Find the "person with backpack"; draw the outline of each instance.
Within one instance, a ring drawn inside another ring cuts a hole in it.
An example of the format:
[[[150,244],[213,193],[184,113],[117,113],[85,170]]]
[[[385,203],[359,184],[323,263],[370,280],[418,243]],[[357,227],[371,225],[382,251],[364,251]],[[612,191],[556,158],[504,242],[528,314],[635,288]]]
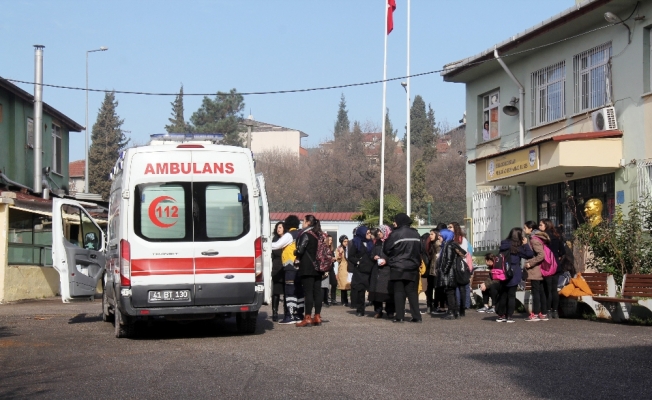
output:
[[[375,313],[373,318],[382,318],[383,314],[383,303],[385,303],[385,311],[389,319],[393,319],[395,312],[394,294],[390,284],[390,268],[386,265],[381,266],[379,260],[386,260],[387,256],[383,251],[383,245],[392,232],[390,227],[386,225],[381,225],[374,230],[375,236],[374,248],[372,252],[374,263],[371,275],[369,291],[369,298],[373,305]]]
[[[394,218],[394,229],[388,239],[384,242],[383,251],[388,259],[381,259],[379,265],[388,265],[390,269],[390,280],[394,290],[394,301],[396,310],[394,322],[402,324],[405,313],[406,297],[409,301],[412,318],[410,322],[421,323],[422,319],[419,309],[418,290],[418,282],[420,278],[419,269],[422,262],[421,255],[420,236],[416,229],[411,228],[412,220],[406,213],[398,213]]]
[[[466,252],[465,261],[469,267],[471,272],[473,271],[473,264],[471,247],[459,223],[455,222],[448,223],[448,229],[454,232],[454,241]],[[461,298],[465,300],[461,302],[466,310],[471,307],[471,292],[470,285],[465,285],[467,286],[457,288],[456,297],[459,304]]]
[[[356,306],[356,316],[361,317],[365,316],[365,294],[369,287],[371,274],[374,262],[372,252],[374,247],[371,232],[366,226],[359,226],[349,247],[349,258],[348,256],[349,267],[353,273],[351,285],[351,302]]]
[[[547,234],[550,239],[549,247],[556,260],[557,266],[556,271],[551,275],[544,276],[543,282],[547,300],[546,307],[551,318],[558,319],[559,295],[557,288],[560,276],[564,273],[561,267],[565,261],[566,253],[564,246],[564,238],[555,228],[553,222],[549,219],[542,219],[539,223],[539,229]]]
[[[501,242],[500,249],[499,259],[504,261],[501,270],[504,271],[505,279],[500,281],[500,287],[496,322],[504,322],[511,323],[515,322],[512,317],[515,310],[516,302],[516,293],[518,286],[522,279],[523,275],[521,264],[521,259],[527,259],[532,258],[534,254],[528,243],[527,239],[523,234],[523,229],[519,228],[512,228],[509,233],[508,237]]]
[[[534,253],[534,257],[527,260],[525,266],[528,273],[528,277],[531,281],[531,293],[533,300],[532,311],[527,319],[528,322],[548,321],[546,293],[543,284],[544,275],[548,276],[556,272],[556,262],[549,247],[550,243],[550,237],[545,233],[535,228],[539,227],[532,220],[525,223],[530,236],[530,244]],[[553,267],[552,263],[554,263],[554,272],[549,270]]]
[[[321,309],[323,300],[321,286],[321,282],[323,273],[319,271],[316,263],[319,239],[322,234],[321,227],[318,220],[312,215],[305,215],[303,222],[303,229],[296,242],[295,256],[296,255],[295,265],[298,269],[298,274],[301,279],[301,283],[305,294],[305,315],[304,319],[296,324],[297,327],[318,326],[322,324],[321,315]],[[314,307],[314,319],[311,315]]]
[[[427,311],[428,314],[432,314],[436,309],[435,305],[436,301],[435,292],[437,273],[437,262],[441,247],[441,240],[439,237],[439,229],[430,229],[427,241],[426,239],[425,249],[428,256],[427,275],[426,289]]]
[[[444,319],[449,320],[459,319],[460,317],[465,315],[464,297],[458,299],[456,295],[458,288],[463,289],[469,282],[464,282],[460,280],[456,269],[459,269],[466,265],[465,259],[467,252],[456,243],[453,231],[447,229],[440,232],[443,242],[438,266],[439,272],[438,286],[444,287],[448,305],[448,311]],[[466,266],[467,276],[471,273]]]

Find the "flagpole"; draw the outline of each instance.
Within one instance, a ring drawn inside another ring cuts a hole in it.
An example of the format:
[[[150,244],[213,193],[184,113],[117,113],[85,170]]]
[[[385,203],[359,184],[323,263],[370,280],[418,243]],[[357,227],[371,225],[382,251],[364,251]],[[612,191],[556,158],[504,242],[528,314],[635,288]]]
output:
[[[407,138],[406,142],[407,156],[406,180],[407,184],[406,207],[406,213],[411,216],[411,152],[410,147],[411,127],[410,104],[410,0],[407,0],[407,76],[406,92],[407,98],[407,115],[406,134]]]
[[[387,42],[388,38],[387,27],[387,19],[389,6],[387,0],[382,0],[385,7],[385,17],[383,23],[384,49],[383,87],[382,108],[382,119],[381,142],[381,151],[380,194],[379,226],[383,224],[384,210],[384,180],[385,158],[385,136],[386,122],[385,124],[386,116],[386,90],[387,82],[386,84],[387,74]]]

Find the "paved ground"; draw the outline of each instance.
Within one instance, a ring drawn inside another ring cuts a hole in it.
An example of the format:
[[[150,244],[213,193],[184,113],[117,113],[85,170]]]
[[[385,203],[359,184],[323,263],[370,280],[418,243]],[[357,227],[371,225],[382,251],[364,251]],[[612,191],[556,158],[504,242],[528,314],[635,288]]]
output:
[[[219,398],[363,398],[367,399],[404,398],[443,398],[490,399],[507,398],[652,399],[652,328],[573,320],[527,323],[521,318],[514,324],[494,323],[488,316],[471,311],[462,321],[448,321],[427,317],[422,324],[393,324],[388,321],[354,317],[348,308],[333,306],[322,311],[328,322],[321,327],[299,328],[274,324],[267,317],[268,308],[261,310],[257,335],[242,336],[235,333],[234,320],[218,323],[197,322],[187,325],[164,322],[146,328],[142,337],[135,340],[113,338],[113,326],[100,320],[100,302],[63,305],[58,299],[0,305],[0,398]]]

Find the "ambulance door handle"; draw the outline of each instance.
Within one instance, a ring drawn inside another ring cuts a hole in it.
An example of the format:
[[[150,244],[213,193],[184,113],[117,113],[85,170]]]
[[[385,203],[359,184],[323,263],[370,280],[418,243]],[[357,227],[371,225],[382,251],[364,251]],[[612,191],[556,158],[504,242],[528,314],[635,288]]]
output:
[[[210,250],[208,251],[201,252],[202,255],[207,256],[215,256],[219,254],[219,252],[217,251]]]

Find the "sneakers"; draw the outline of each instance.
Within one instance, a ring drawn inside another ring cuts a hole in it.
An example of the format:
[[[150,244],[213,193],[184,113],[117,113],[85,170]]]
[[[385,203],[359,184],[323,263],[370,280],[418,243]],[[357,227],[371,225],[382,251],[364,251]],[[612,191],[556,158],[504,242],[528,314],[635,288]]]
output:
[[[539,312],[538,319],[542,321],[547,321],[549,320],[548,315],[540,313]]]
[[[422,323],[422,320],[420,319],[413,318],[409,321],[412,323]]]
[[[280,324],[295,324],[299,321],[296,320],[291,316],[286,315],[283,319],[283,320],[278,323]]]
[[[507,320],[506,317],[501,315],[497,317],[496,322],[505,322]]]
[[[505,322],[508,323],[515,323],[515,320],[511,318],[507,318]]]
[[[477,310],[477,312],[482,313],[484,313],[488,312],[489,308],[486,306],[483,307]]]
[[[432,314],[437,315],[445,314],[446,312],[446,311],[440,308],[438,308],[433,311],[432,310]]]
[[[442,319],[447,320],[452,320],[456,319],[454,315],[452,314],[454,313],[449,313]]]
[[[559,317],[558,311],[554,310],[552,310],[550,314],[553,319],[558,319]]]
[[[526,320],[526,322],[536,322],[540,320],[538,316],[532,313]]]
[[[486,313],[495,313],[495,308],[493,307],[491,307],[487,309]]]

